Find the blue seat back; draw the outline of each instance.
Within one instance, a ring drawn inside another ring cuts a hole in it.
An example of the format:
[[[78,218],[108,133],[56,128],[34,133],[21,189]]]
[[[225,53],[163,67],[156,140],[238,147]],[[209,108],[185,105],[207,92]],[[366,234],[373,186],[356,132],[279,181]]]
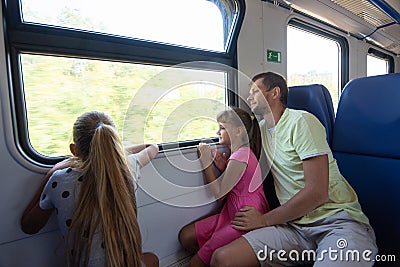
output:
[[[332,148],[342,174],[346,178],[356,191],[363,210],[368,217],[375,231],[380,255],[387,254],[387,255],[396,254],[399,258],[400,222],[400,102],[400,73],[356,79],[349,82],[345,87],[340,99],[333,132]]]
[[[335,116],[331,97],[329,92],[325,86],[318,84],[307,85],[295,86],[289,87],[287,107],[294,109],[306,110],[314,115],[318,118],[325,128],[327,137],[328,144],[331,145],[334,120]]]

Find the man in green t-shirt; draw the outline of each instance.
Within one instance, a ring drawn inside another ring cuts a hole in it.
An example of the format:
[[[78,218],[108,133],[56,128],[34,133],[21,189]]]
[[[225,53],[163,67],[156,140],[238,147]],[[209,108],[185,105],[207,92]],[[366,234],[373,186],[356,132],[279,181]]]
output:
[[[268,72],[258,74],[253,78],[248,101],[253,112],[263,117],[260,125],[264,150],[273,175],[276,194],[281,205],[265,214],[260,213],[252,207],[244,207],[237,214],[231,226],[237,230],[250,231],[242,237],[219,249],[213,255],[211,266],[287,266],[315,262],[314,266],[372,266],[377,250],[374,232],[360,206],[356,193],[340,173],[326,140],[326,133],[323,126],[315,116],[305,111],[286,108],[288,89],[285,79],[276,73]]]

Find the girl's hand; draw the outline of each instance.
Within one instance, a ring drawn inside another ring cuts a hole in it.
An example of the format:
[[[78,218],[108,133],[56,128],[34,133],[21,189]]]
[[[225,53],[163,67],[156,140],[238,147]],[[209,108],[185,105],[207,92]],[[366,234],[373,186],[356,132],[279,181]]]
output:
[[[214,159],[214,162],[216,167],[220,172],[224,172],[227,166],[228,155],[227,157],[226,153],[219,153],[218,151],[214,150],[212,150],[212,155]]]
[[[237,230],[246,231],[248,231],[268,226],[265,221],[263,217],[263,213],[262,215],[258,210],[251,206],[246,206],[242,208],[241,207],[240,211],[235,214],[235,218],[234,219],[231,223],[233,228]]]
[[[47,180],[48,180],[55,171],[67,168],[76,166],[76,165],[78,161],[78,157],[73,156],[68,158],[67,158],[62,161],[59,162],[52,167],[47,173],[44,179]]]
[[[78,157],[73,156],[68,158],[67,158],[62,161],[58,162],[53,168],[53,169],[58,170],[70,167],[74,167],[76,164],[78,160]]]
[[[210,146],[208,144],[204,143],[199,143],[199,146],[198,144],[197,149],[200,161],[203,167],[205,168],[211,165],[212,163],[213,158]]]

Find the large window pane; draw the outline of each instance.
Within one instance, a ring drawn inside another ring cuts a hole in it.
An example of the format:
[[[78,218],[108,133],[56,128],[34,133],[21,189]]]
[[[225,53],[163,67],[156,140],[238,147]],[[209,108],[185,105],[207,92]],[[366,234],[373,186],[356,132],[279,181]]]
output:
[[[233,23],[222,23],[227,19],[233,22],[235,14],[226,11],[226,15],[230,18],[224,18],[218,8],[213,2],[205,0],[117,0],[113,0],[111,5],[109,1],[87,0],[21,0],[24,21],[29,22],[103,33],[178,45],[217,51],[224,51],[228,40],[230,30],[223,27],[232,27]]]
[[[243,20],[245,0],[116,0],[112,2],[88,0],[9,0],[3,11],[8,26],[6,32],[10,56],[10,69],[12,85],[11,101],[15,104],[15,117],[13,121],[16,132],[16,142],[23,155],[34,162],[47,165],[53,165],[58,159],[53,157],[67,154],[72,125],[77,116],[86,111],[96,109],[110,114],[115,121],[124,141],[131,142],[173,143],[163,147],[167,149],[189,146],[198,141],[194,139],[215,137],[215,113],[229,104],[235,103],[235,72],[225,69],[236,66],[236,38]],[[180,69],[179,77],[191,76],[196,73],[206,80],[211,76],[210,82],[184,83],[169,88],[161,78],[154,83],[154,78],[173,68]],[[131,103],[141,95],[146,96],[144,103],[161,92],[160,99],[151,100],[158,104],[149,106]],[[174,111],[186,107],[184,114],[186,121],[179,119]],[[197,98],[205,98],[210,101],[199,107]],[[152,80],[152,87],[142,90]],[[141,115],[130,120],[132,114]],[[130,125],[129,131],[123,130]],[[204,115],[204,111],[213,111]]]
[[[216,136],[216,124],[213,116],[202,116],[205,106],[200,104],[205,100],[209,104],[206,109],[215,114],[225,107],[226,81],[226,73],[222,71],[209,71],[205,70],[176,68],[175,72],[180,78],[194,76],[212,78],[213,83],[200,82],[190,83],[182,83],[174,88],[170,88],[169,80],[163,79],[162,73],[172,68],[148,65],[114,62],[40,55],[22,54],[21,59],[26,105],[29,137],[32,147],[38,152],[46,156],[57,156],[69,154],[68,145],[72,140],[72,126],[77,117],[87,111],[95,110],[104,111],[112,117],[121,135],[130,143],[163,143],[180,141],[198,138],[208,138]],[[182,115],[177,117],[176,114],[179,109],[183,109],[188,117],[182,122]],[[136,115],[134,119],[125,120],[127,113]],[[157,101],[147,102],[158,94]]]
[[[315,83],[324,85],[330,92],[335,110],[337,109],[340,91],[340,46],[337,42],[319,35],[306,31],[300,29],[296,27],[288,26],[287,33],[287,49],[288,53],[287,66],[287,70],[288,86],[311,84]]]

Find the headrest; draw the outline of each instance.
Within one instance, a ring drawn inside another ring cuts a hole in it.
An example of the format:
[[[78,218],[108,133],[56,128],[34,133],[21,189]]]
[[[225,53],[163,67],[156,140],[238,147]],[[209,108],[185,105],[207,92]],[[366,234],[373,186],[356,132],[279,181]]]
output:
[[[334,151],[394,158],[400,158],[400,73],[361,78],[350,81],[345,87],[341,96],[335,122],[333,142],[333,149]]]
[[[311,113],[317,117],[326,129],[327,138],[328,144],[331,144],[333,127],[334,121],[334,111],[331,97],[329,91],[323,85],[317,84],[313,84],[311,85],[307,85],[295,86],[289,87],[288,96],[288,100],[287,105],[289,108],[296,109],[305,110]]]

